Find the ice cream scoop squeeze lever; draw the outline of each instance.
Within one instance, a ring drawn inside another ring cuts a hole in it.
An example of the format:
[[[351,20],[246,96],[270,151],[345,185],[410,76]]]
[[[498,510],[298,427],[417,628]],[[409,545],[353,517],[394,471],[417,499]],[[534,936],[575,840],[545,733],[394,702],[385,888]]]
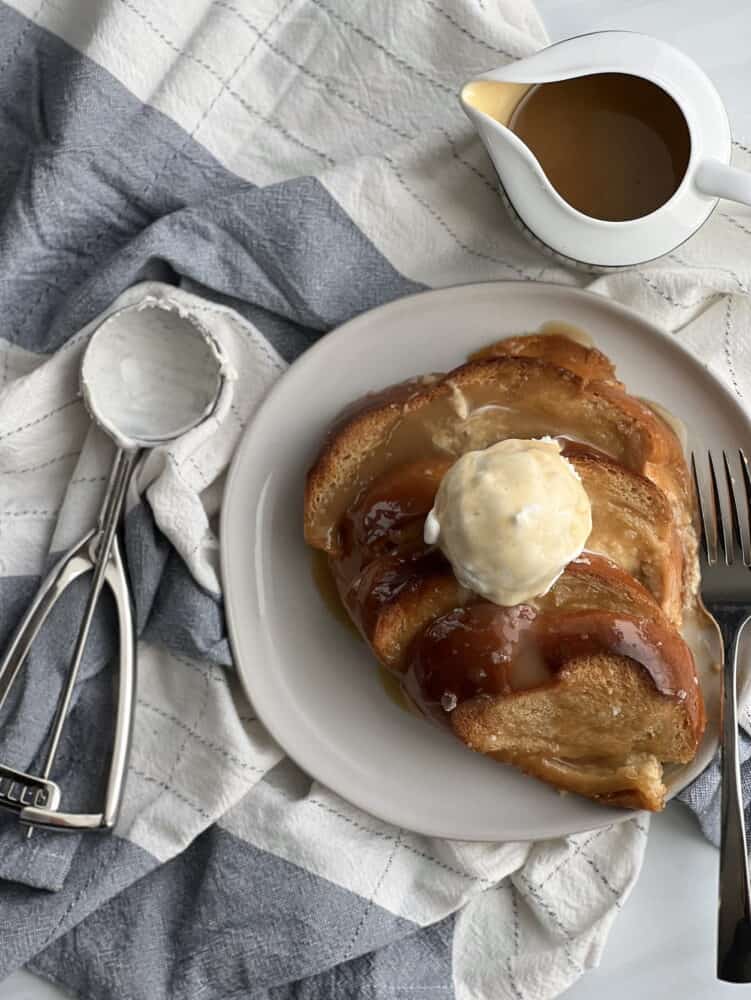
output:
[[[135,699],[136,648],[130,588],[116,533],[127,490],[141,451],[170,443],[213,413],[225,379],[221,352],[214,339],[193,320],[154,300],[147,300],[111,313],[94,332],[84,354],[81,371],[81,390],[91,417],[118,445],[96,526],[59,560],[42,584],[0,661],[0,709],[24,664],[32,644],[51,611],[69,585],[84,574],[91,573],[90,588],[73,653],[46,745],[41,775],[28,774],[0,763],[0,807],[14,811],[31,832],[34,826],[58,830],[110,830],[117,820],[125,781]],[[99,596],[105,583],[110,587],[116,605],[119,635],[119,672],[112,752],[102,811],[94,813],[67,812],[61,809],[61,789],[50,777]]]

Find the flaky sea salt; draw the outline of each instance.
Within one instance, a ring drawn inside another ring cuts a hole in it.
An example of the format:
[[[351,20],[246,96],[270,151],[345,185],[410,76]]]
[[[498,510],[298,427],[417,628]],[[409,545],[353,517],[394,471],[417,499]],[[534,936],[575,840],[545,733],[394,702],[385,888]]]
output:
[[[457,705],[457,697],[453,692],[447,691],[442,695],[441,702],[441,707],[447,712],[453,711]]]

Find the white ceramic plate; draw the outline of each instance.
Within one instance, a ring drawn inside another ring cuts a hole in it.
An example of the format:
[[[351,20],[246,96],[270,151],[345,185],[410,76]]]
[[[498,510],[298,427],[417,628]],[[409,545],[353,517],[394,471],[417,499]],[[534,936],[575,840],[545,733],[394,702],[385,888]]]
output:
[[[447,370],[465,360],[468,353],[502,336],[535,329],[548,320],[563,320],[582,326],[617,364],[619,374],[634,393],[657,400],[702,434],[690,443],[751,447],[751,424],[734,398],[678,342],[632,312],[600,296],[565,287],[535,283],[501,282],[461,286],[404,298],[360,316],[330,334],[305,353],[279,381],[253,419],[235,457],[225,495],[221,535],[222,563],[230,636],[241,679],[260,719],[287,753],[311,775],[354,804],[385,820],[423,834],[473,840],[510,840],[547,838],[600,827],[629,815],[572,795],[562,796],[544,784],[468,750],[446,732],[406,713],[386,694],[370,651],[327,609],[311,576],[311,555],[302,538],[303,479],[330,421],[343,406],[366,392],[426,371]],[[672,795],[699,773],[711,757],[717,741],[717,680],[707,677],[704,686],[711,722],[696,763],[671,775]]]

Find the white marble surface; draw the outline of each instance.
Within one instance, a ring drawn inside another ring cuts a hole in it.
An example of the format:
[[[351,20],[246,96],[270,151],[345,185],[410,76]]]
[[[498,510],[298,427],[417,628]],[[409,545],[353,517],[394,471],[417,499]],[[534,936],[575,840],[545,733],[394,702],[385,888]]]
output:
[[[703,837],[692,814],[680,804],[674,804],[662,815],[653,819],[644,866],[639,881],[613,928],[600,967],[589,973],[565,994],[566,1000],[652,1000],[680,997],[684,1000],[738,1000],[740,987],[717,982],[714,975],[714,953],[717,889],[717,852]]]
[[[24,971],[20,971],[7,978],[4,982],[0,983],[0,1000],[66,1000],[70,995],[33,975]]]
[[[567,1000],[612,1000],[656,1000],[679,995],[684,1000],[721,1000],[740,997],[742,988],[718,983],[713,976],[717,861],[716,851],[703,840],[694,821],[681,806],[671,806],[664,815],[654,820],[643,875],[614,928],[601,965],[566,994]],[[747,0],[537,0],[552,39],[610,27],[641,31],[666,39],[690,54],[712,78],[726,102],[736,139],[751,143],[751,3]],[[22,971],[0,983],[0,1000],[63,1000],[65,993]]]

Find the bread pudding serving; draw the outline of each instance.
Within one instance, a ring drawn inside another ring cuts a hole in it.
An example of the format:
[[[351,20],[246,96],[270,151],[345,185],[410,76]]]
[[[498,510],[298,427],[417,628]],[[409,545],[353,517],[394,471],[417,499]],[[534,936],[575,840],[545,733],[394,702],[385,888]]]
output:
[[[512,337],[491,345],[448,374],[424,374],[354,402],[333,424],[307,477],[304,512],[307,544],[326,553],[344,607],[382,665],[399,677],[411,706],[449,729],[469,748],[513,765],[559,788],[615,805],[659,811],[666,800],[662,765],[692,761],[705,727],[705,712],[693,656],[681,633],[685,616],[697,608],[698,567],[692,491],[681,442],[666,415],[627,393],[608,358],[567,328]]]

